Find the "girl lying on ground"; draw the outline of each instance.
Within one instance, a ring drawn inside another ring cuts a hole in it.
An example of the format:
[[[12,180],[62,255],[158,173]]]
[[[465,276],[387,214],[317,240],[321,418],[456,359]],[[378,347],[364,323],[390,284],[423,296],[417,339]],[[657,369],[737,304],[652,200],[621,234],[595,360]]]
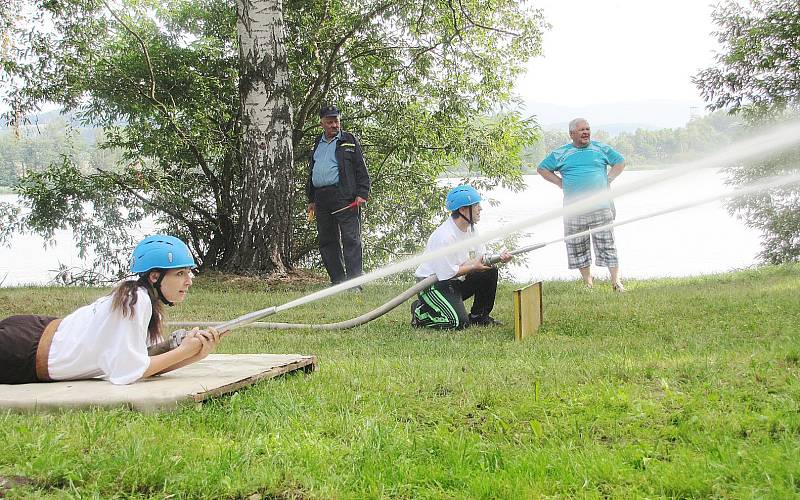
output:
[[[163,354],[149,356],[146,348],[162,339],[163,303],[171,306],[184,300],[192,281],[195,262],[186,244],[173,236],[155,235],[144,239],[134,249],[131,259],[131,272],[138,274],[138,279],[123,281],[109,294],[61,319],[35,315],[12,316],[0,322],[0,383],[13,384],[96,378],[103,378],[115,384],[128,384],[182,367],[202,359],[215,350],[219,342],[219,333],[212,328],[204,331],[194,329],[177,348]]]

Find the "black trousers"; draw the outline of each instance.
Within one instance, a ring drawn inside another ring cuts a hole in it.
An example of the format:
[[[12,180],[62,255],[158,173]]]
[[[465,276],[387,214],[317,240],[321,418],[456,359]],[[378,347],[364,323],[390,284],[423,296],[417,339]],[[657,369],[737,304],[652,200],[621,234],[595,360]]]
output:
[[[314,195],[314,201],[316,208],[316,223],[318,234],[319,249],[324,265],[332,283],[336,284],[354,278],[363,274],[362,263],[362,247],[360,207],[350,208],[336,214],[331,213],[342,208],[355,200],[345,196],[337,186],[315,188]]]
[[[440,329],[461,329],[469,326],[471,318],[476,318],[488,316],[492,310],[495,302],[498,279],[498,271],[496,267],[486,271],[476,272],[468,274],[463,281],[456,279],[440,281],[419,293],[418,298],[412,306],[413,324],[419,327],[428,327]],[[474,296],[469,316],[463,301]]]

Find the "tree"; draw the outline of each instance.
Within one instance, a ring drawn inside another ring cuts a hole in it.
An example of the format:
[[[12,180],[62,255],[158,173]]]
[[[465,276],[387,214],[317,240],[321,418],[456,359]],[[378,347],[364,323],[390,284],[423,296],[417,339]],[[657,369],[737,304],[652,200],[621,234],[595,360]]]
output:
[[[693,80],[712,109],[727,109],[733,114],[741,114],[750,125],[755,125],[797,114],[800,108],[800,3],[796,0],[768,0],[752,1],[749,7],[744,7],[737,2],[729,0],[715,8],[713,18],[720,29],[716,34],[724,50],[716,58],[716,65],[699,72]],[[754,227],[762,231],[762,258],[773,263],[800,259],[800,188],[795,187],[747,197],[729,202],[728,209]],[[731,169],[731,184],[745,184],[766,176],[797,172],[800,151],[794,150],[777,159]]]
[[[301,182],[305,177],[305,161],[318,129],[316,111],[323,102],[336,102],[344,111],[344,125],[361,136],[373,180],[373,193],[365,216],[366,261],[373,264],[417,248],[432,226],[432,214],[440,211],[443,189],[436,181],[438,174],[466,165],[471,175],[482,173],[489,182],[519,185],[521,145],[535,136],[533,123],[504,108],[523,62],[540,50],[541,14],[512,0],[413,2],[409,0],[370,0],[361,2],[290,0],[283,4],[291,106],[281,101],[266,103],[283,120],[290,113],[293,167],[255,174],[264,157],[245,158],[263,143],[282,163],[292,160],[278,136],[257,140],[269,118],[244,115],[239,90],[269,83],[268,78],[256,83],[242,65],[248,53],[237,41],[236,9],[224,0],[154,2],[147,0],[65,0],[37,2],[36,16],[51,17],[52,22],[35,22],[27,59],[21,51],[4,62],[8,82],[14,84],[9,100],[28,113],[44,100],[57,102],[107,130],[105,146],[122,150],[123,164],[82,177],[70,163],[55,164],[51,173],[24,177],[18,190],[30,201],[30,214],[20,223],[44,233],[65,221],[85,225],[79,243],[85,247],[98,243],[83,236],[104,235],[99,256],[129,243],[129,228],[147,216],[156,216],[162,229],[186,238],[204,267],[270,271],[308,260],[316,235],[304,216]],[[281,242],[256,259],[253,250],[267,242]],[[273,189],[270,182],[289,182],[290,190]],[[263,220],[252,226],[242,220],[255,214]],[[97,207],[102,207],[104,220],[96,219]],[[50,32],[35,29],[39,26],[54,26]],[[255,131],[256,140],[249,138],[248,126]]]
[[[239,86],[242,98],[243,149],[241,153],[244,180],[243,187],[242,208],[236,234],[241,250],[232,254],[225,262],[225,268],[235,271],[260,270],[276,270],[283,274],[291,264],[291,227],[289,191],[293,168],[292,131],[292,115],[287,57],[284,44],[285,34],[281,0],[237,0],[237,26],[240,68]]]

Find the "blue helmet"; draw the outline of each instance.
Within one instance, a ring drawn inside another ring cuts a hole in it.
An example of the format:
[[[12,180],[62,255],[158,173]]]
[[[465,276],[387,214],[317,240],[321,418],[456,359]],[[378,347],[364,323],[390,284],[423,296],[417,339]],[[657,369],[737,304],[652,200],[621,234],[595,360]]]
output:
[[[168,235],[153,235],[145,238],[135,247],[131,256],[131,263],[130,272],[135,273],[144,273],[154,269],[195,268],[196,264],[187,245],[179,239]]]
[[[478,203],[481,201],[481,197],[475,188],[469,185],[460,185],[451,189],[446,196],[446,207],[448,211],[455,211],[462,207],[470,206]]]

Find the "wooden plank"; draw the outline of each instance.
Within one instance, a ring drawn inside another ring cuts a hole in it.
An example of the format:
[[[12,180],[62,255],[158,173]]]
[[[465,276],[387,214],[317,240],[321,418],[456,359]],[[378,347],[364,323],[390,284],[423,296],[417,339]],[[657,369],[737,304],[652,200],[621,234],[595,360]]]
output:
[[[515,323],[515,340],[522,341],[528,336],[537,332],[543,321],[542,282],[540,281],[514,291]]]
[[[0,384],[0,407],[20,411],[59,411],[67,409],[121,407],[143,412],[169,410],[188,403],[198,403],[210,398],[230,393],[244,387],[294,371],[314,371],[317,363],[316,357],[295,354],[213,354],[205,359],[169,373],[132,384],[121,386],[97,379],[33,384],[5,385]]]
[[[305,356],[300,359],[286,364],[273,367],[268,370],[254,375],[242,380],[203,392],[195,394],[193,398],[195,402],[201,402],[212,397],[218,396],[230,393],[242,387],[253,385],[263,380],[272,378],[301,369],[305,373],[309,373],[315,371],[317,366],[316,356]]]

